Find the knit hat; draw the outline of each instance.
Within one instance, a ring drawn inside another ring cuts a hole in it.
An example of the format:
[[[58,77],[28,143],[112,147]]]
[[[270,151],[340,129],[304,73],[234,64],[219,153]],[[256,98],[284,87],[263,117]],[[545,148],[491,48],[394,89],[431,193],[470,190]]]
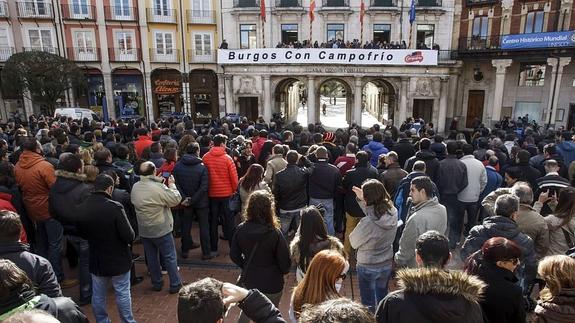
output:
[[[326,142],[333,142],[335,138],[335,134],[331,132],[327,132],[323,134],[323,141]]]

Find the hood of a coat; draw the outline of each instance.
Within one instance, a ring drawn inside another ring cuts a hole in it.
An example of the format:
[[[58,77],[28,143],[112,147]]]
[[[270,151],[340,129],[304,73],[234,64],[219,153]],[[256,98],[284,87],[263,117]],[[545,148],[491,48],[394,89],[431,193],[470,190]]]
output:
[[[573,322],[573,318],[575,317],[575,288],[569,289],[562,289],[560,295],[554,297],[552,301],[539,301],[537,306],[535,309],[535,313],[539,316],[546,318],[546,322],[555,322],[560,323]]]
[[[35,152],[29,151],[23,151],[18,160],[18,166],[24,169],[29,169],[36,165],[37,164],[43,161],[45,161],[45,158],[39,154]]]
[[[421,150],[416,153],[416,158],[423,160],[431,160],[435,158],[436,158],[436,153],[430,150]]]
[[[181,161],[184,165],[189,165],[187,166],[196,165],[202,163],[202,160],[198,157],[196,155],[190,154],[184,154],[186,155],[182,156]]]
[[[375,216],[372,216],[374,224],[379,227],[386,230],[397,227],[397,222],[398,218],[397,214],[397,210],[394,206],[386,213],[390,213],[388,214],[381,215],[379,219],[376,219]],[[368,214],[373,214],[373,211],[370,212],[369,209],[374,207],[372,206],[368,206]]]
[[[486,218],[483,222],[483,226],[487,236],[494,237],[503,237],[512,240],[520,233],[520,231],[515,221],[509,218],[501,216],[493,216]]]
[[[223,147],[213,147],[209,150],[209,154],[210,154],[217,157],[222,156],[226,154],[226,149]]]
[[[73,190],[83,183],[86,179],[86,175],[59,170],[56,170],[55,174],[57,177],[56,181],[51,188],[53,190],[57,193],[65,193],[69,192]]]
[[[371,140],[367,146],[370,150],[375,151],[376,151],[380,150],[386,147],[383,144],[383,143],[372,140],[372,142]]]
[[[558,144],[558,148],[562,150],[563,151],[571,152],[575,151],[575,142],[571,141],[564,141]]]
[[[438,199],[437,197],[433,197],[428,200],[424,202],[418,204],[413,207],[413,211],[416,212],[419,210],[420,210],[427,207],[433,207],[439,204]]]

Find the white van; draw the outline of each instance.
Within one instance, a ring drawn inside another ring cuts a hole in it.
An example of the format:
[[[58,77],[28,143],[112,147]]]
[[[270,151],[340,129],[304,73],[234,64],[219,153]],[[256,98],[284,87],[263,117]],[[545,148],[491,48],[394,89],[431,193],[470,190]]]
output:
[[[90,109],[82,108],[58,108],[56,109],[55,110],[54,117],[62,116],[71,117],[72,119],[79,120],[83,120],[83,118],[87,118],[89,121],[96,120],[100,120],[99,116],[91,110]]]

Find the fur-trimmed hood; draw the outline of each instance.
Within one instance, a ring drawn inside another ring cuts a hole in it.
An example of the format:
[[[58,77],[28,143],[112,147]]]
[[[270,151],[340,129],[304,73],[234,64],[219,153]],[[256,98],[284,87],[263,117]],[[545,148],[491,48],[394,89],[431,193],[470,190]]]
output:
[[[82,173],[78,173],[70,172],[62,170],[56,170],[55,173],[56,177],[60,177],[68,179],[76,180],[78,181],[85,182],[87,177],[86,175]]]
[[[477,303],[480,300],[482,292],[485,287],[485,283],[475,276],[469,275],[460,271],[448,271],[440,269],[430,268],[419,268],[415,269],[406,269],[400,270],[397,274],[401,288],[406,292],[410,292],[420,294],[441,294],[462,297],[468,301]]]
[[[344,251],[342,243],[336,238],[329,235],[327,240],[320,241],[313,243],[310,247],[310,253],[314,254],[322,250],[333,250],[338,252],[348,259]],[[299,243],[300,237],[298,233],[290,243],[290,255],[292,260],[295,264],[299,265],[300,257],[300,248]]]

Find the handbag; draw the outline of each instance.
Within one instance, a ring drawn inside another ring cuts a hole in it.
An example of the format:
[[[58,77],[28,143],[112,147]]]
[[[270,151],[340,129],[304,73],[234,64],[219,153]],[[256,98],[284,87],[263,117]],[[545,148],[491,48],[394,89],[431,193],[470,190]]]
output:
[[[240,193],[240,185],[238,185],[238,187],[236,191],[229,199],[229,209],[234,213],[238,213],[241,209],[242,205]]]
[[[236,285],[240,287],[245,288],[245,274],[247,271],[260,242],[258,240],[255,245],[250,254],[247,261],[243,267],[236,283]]]

